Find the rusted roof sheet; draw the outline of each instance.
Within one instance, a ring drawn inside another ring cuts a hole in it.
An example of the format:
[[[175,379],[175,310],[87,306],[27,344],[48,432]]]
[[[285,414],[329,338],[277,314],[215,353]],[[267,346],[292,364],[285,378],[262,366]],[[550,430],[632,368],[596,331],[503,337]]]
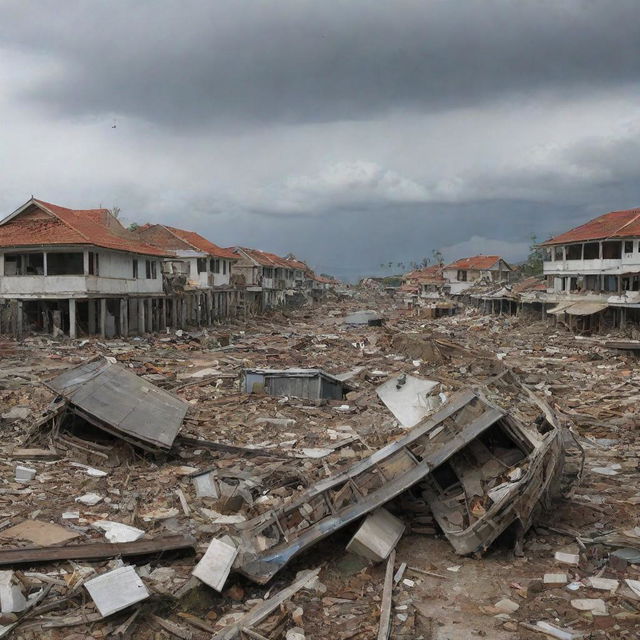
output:
[[[67,399],[75,413],[96,426],[146,448],[155,447],[166,449],[170,448],[182,424],[188,405],[180,399],[144,380],[121,365],[100,357],[73,368],[45,383],[48,388]]]
[[[595,218],[586,223],[548,240],[540,246],[545,246],[577,242],[601,240],[611,238],[640,237],[640,208],[626,210],[613,211]]]

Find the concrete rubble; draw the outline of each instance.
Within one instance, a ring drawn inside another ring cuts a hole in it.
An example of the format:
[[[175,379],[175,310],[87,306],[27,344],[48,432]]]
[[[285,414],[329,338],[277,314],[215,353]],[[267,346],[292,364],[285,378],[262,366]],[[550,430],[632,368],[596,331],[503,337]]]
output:
[[[431,318],[407,312],[381,291],[355,290],[345,297],[329,296],[321,305],[234,321],[205,330],[172,332],[122,340],[75,340],[37,336],[2,343],[0,378],[0,424],[3,428],[0,533],[0,637],[41,638],[238,638],[366,640],[377,637],[412,638],[636,638],[640,632],[640,489],[637,485],[640,379],[636,351],[615,334],[599,341],[579,340],[564,328],[513,316],[497,317],[460,304],[457,314]]]

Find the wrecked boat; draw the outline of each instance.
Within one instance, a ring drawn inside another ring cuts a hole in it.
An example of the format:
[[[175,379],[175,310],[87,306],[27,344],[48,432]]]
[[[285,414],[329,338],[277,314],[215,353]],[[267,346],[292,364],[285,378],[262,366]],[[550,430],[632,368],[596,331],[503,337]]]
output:
[[[521,532],[526,530],[539,510],[549,506],[553,496],[559,489],[563,463],[561,428],[553,410],[529,391],[508,371],[481,387],[462,390],[451,397],[445,406],[422,421],[402,438],[384,447],[365,459],[302,492],[283,508],[269,512],[238,526],[240,546],[233,569],[260,583],[266,583],[295,556],[341,528],[361,518],[419,483],[424,496],[444,534],[459,554],[481,553],[505,530],[515,524]]]

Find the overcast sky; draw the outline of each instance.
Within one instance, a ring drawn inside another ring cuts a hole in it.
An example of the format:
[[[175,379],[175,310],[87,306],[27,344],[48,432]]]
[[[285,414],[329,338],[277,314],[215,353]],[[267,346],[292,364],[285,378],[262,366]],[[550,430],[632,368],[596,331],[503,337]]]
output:
[[[478,253],[498,253],[512,261],[525,259],[531,234],[544,238],[610,210],[640,206],[640,5],[637,0],[198,0],[0,0],[0,212],[7,215],[32,195],[69,207],[119,206],[126,221],[167,223],[197,231],[223,246],[239,244],[284,254],[292,252],[320,270],[350,279],[380,271],[380,263],[418,260],[439,248],[448,260]]]

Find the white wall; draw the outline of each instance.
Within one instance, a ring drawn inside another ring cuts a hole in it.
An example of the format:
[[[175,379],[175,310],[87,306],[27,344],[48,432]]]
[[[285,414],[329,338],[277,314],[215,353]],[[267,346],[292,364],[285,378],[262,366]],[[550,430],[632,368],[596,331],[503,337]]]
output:
[[[30,275],[4,276],[4,253],[23,253],[13,249],[5,249],[1,252],[0,267],[0,294],[4,297],[45,297],[49,298],[81,296],[85,294],[106,294],[163,293],[160,259],[152,256],[145,256],[94,248],[81,250],[85,253],[85,275]],[[86,254],[91,250],[99,254],[98,276],[88,274],[86,270],[88,262]],[[146,259],[156,262],[156,279],[146,279]],[[138,259],[138,278],[133,280],[133,259]],[[63,252],[77,252],[77,248],[68,248]]]

